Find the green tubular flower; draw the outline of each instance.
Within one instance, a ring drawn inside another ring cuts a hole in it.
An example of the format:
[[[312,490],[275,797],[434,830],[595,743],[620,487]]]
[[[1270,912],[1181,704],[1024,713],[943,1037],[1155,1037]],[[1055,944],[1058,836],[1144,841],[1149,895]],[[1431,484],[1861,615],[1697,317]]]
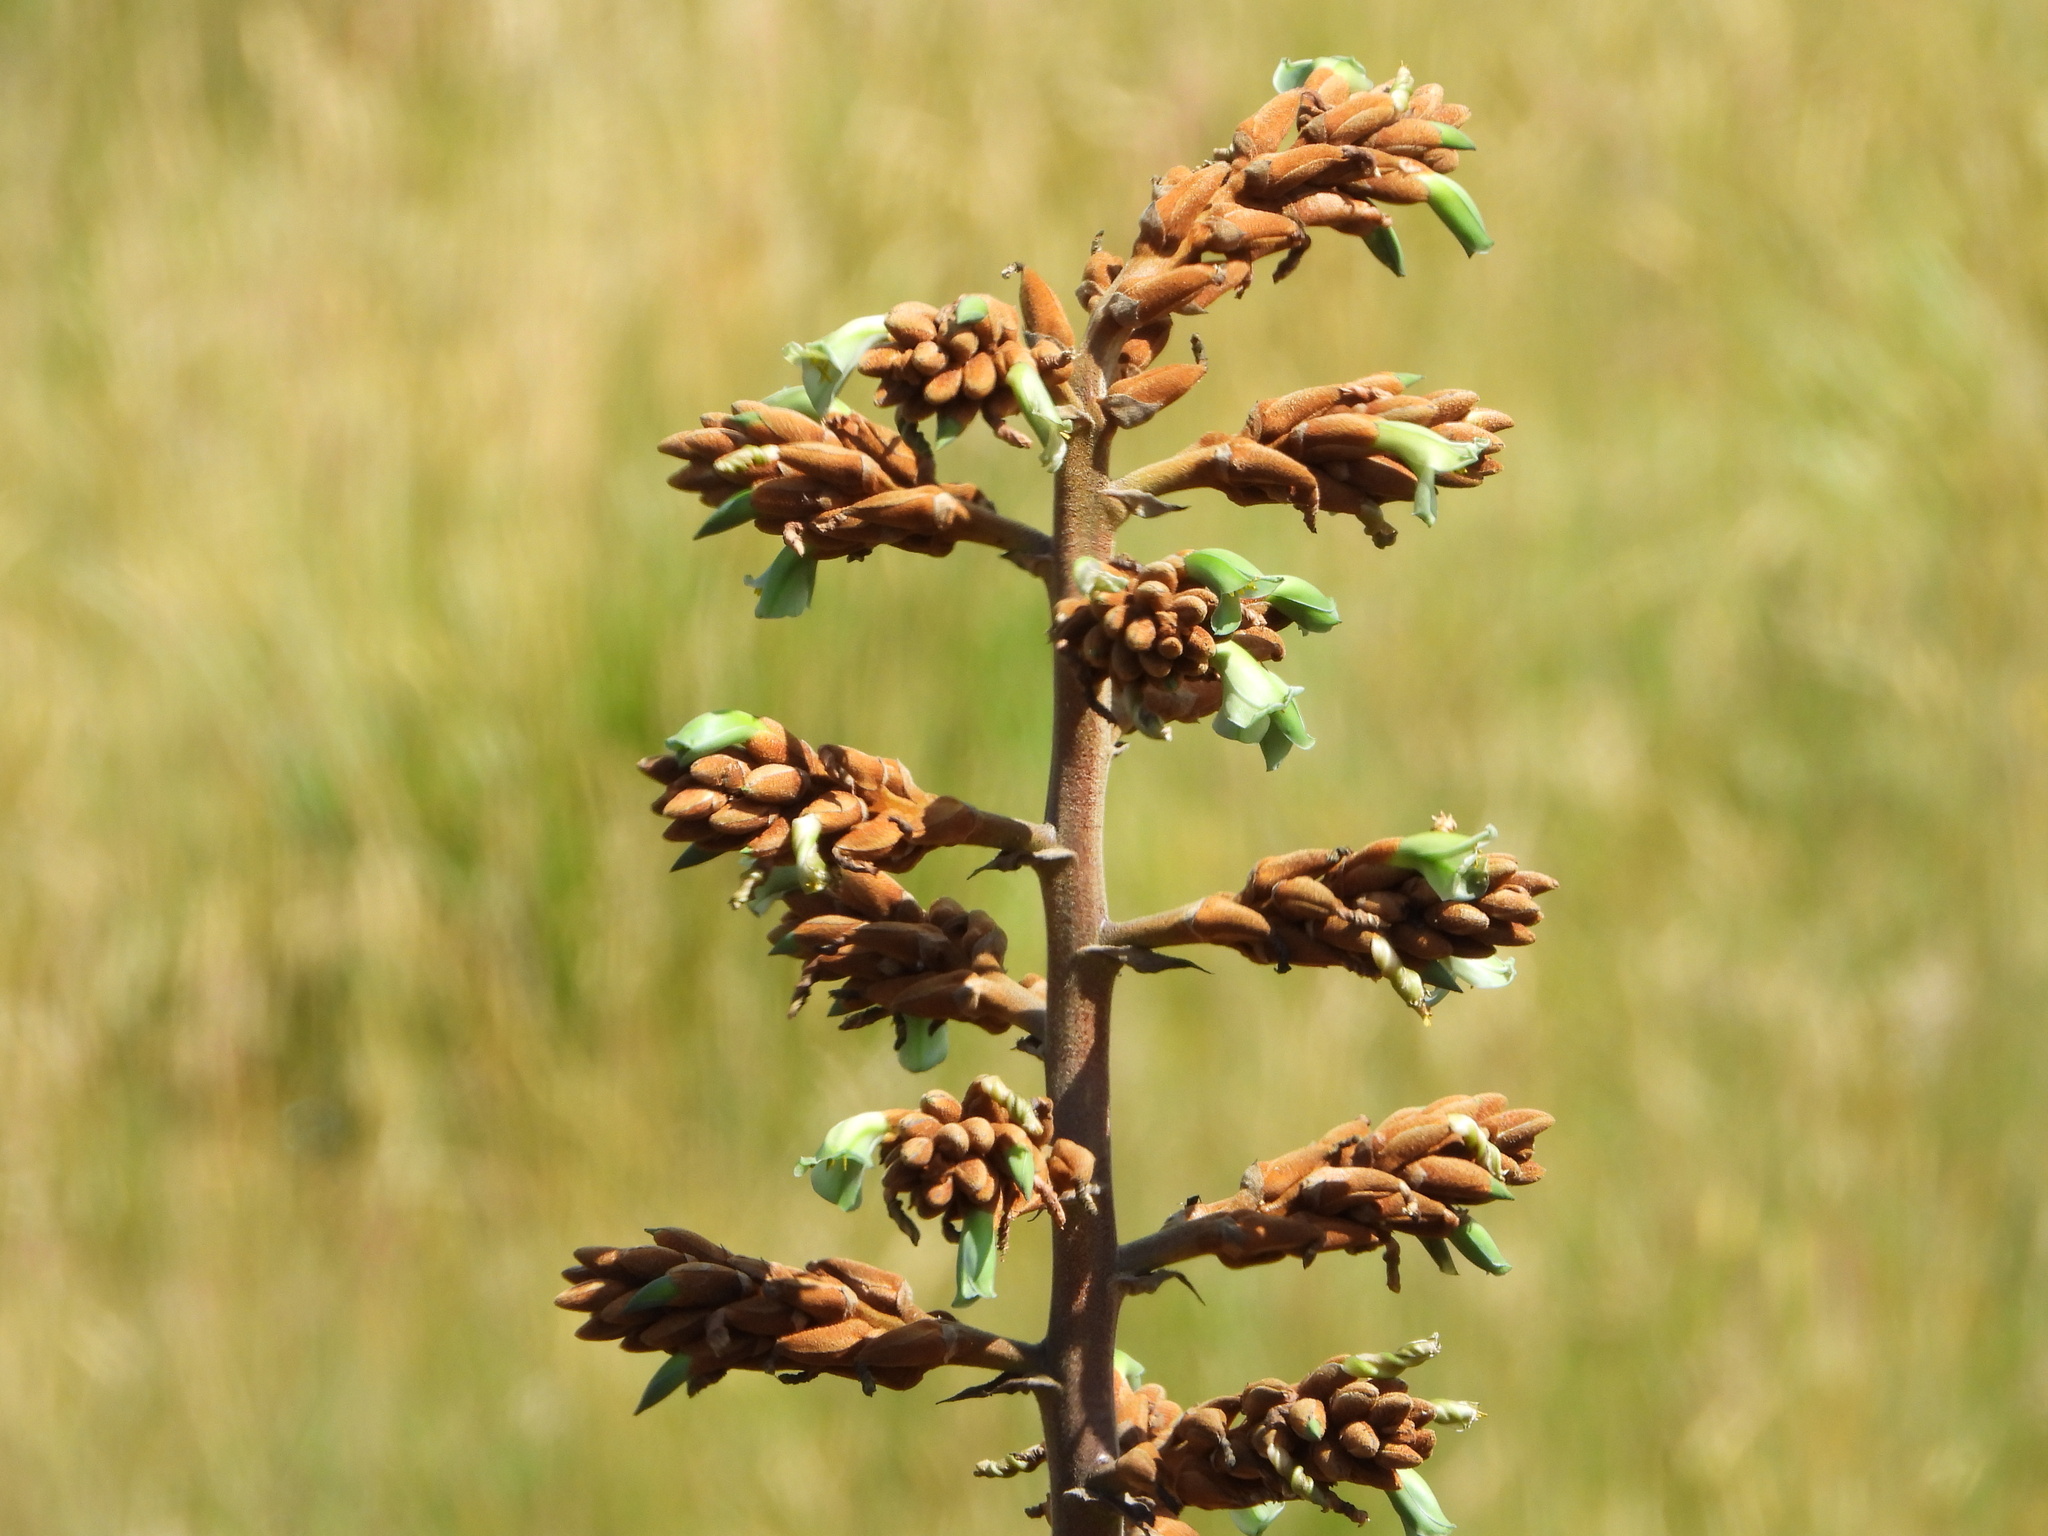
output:
[[[1316,58],[1299,60],[1282,59],[1272,76],[1272,88],[1275,92],[1300,88],[1317,69],[1328,68],[1337,73],[1355,93],[1372,89],[1372,76],[1356,58],[1351,56],[1321,56]]]
[[[1467,189],[1453,178],[1434,172],[1417,172],[1418,177],[1425,185],[1429,205],[1444,225],[1454,234],[1470,257],[1489,252],[1495,243],[1487,232],[1477,204]]]
[[[906,1071],[917,1073],[934,1069],[947,1059],[950,1046],[946,1022],[913,1015],[898,1015],[903,1027],[903,1041],[896,1051],[898,1062]]]
[[[1382,225],[1363,236],[1363,241],[1371,255],[1398,277],[1406,276],[1404,251],[1397,232],[1391,225]]]
[[[1430,962],[1421,972],[1425,981],[1443,994],[1474,990],[1498,989],[1511,984],[1516,976],[1515,962],[1509,954],[1497,953],[1492,957],[1473,959],[1458,957]]]
[[[1342,621],[1334,602],[1318,589],[1301,578],[1289,575],[1276,578],[1275,583],[1265,595],[1270,606],[1279,609],[1308,633],[1325,633]]]
[[[1236,1528],[1246,1536],[1262,1536],[1285,1511],[1287,1505],[1282,1501],[1272,1501],[1245,1509],[1237,1509],[1230,1512],[1232,1521]]]
[[[1457,1528],[1445,1516],[1428,1484],[1412,1469],[1404,1469],[1399,1474],[1399,1487],[1387,1495],[1401,1521],[1405,1536],[1447,1536]]]
[[[1432,527],[1436,519],[1436,474],[1466,470],[1482,456],[1480,443],[1458,443],[1416,423],[1375,418],[1378,429],[1375,451],[1397,460],[1417,476],[1413,505],[1416,517]]]
[[[1114,1355],[1115,1368],[1131,1390],[1135,1391],[1143,1386],[1146,1369],[1143,1364],[1119,1348]]]
[[[692,1362],[689,1353],[670,1355],[656,1370],[648,1382],[634,1411],[636,1415],[646,1411],[660,1402],[686,1383],[689,1378]]]
[[[1269,577],[1235,552],[1219,548],[1189,551],[1184,558],[1184,566],[1191,578],[1219,594],[1221,602],[1209,625],[1212,633],[1221,639],[1235,632],[1242,622],[1241,602],[1244,598],[1265,596],[1281,579]]]
[[[729,710],[707,712],[692,718],[667,739],[664,743],[685,767],[704,756],[744,742],[761,729],[762,720],[743,711]]]
[[[1460,1430],[1469,1428],[1485,1415],[1476,1402],[1464,1400],[1434,1400],[1432,1423],[1444,1424]]]
[[[1223,683],[1223,699],[1214,721],[1214,730],[1227,739],[1260,745],[1270,772],[1294,746],[1312,747],[1315,739],[1307,733],[1294,698],[1303,690],[1291,687],[1231,640],[1218,644],[1211,661]]]
[[[1022,408],[1027,424],[1040,444],[1040,462],[1049,472],[1058,470],[1064,459],[1071,426],[1059,413],[1034,361],[1027,360],[1014,365],[1005,376],[1006,382]]]
[[[800,556],[785,546],[763,574],[745,577],[745,584],[753,588],[759,595],[755,610],[755,617],[767,619],[801,616],[808,608],[813,597],[818,561],[814,558]]]
[[[955,324],[962,327],[972,325],[986,319],[990,313],[988,296],[983,294],[964,295],[955,303]]]
[[[1434,1359],[1443,1352],[1439,1334],[1433,1334],[1427,1337],[1410,1341],[1385,1352],[1356,1354],[1341,1360],[1342,1368],[1355,1379],[1400,1377],[1408,1370]]]
[[[966,424],[950,415],[942,415],[935,420],[932,446],[937,450],[946,447],[964,433]]]
[[[1458,1277],[1459,1273],[1449,1244],[1443,1238],[1423,1237],[1418,1239],[1440,1272],[1451,1277]]]
[[[641,1287],[627,1302],[622,1311],[630,1314],[659,1309],[670,1304],[678,1293],[677,1282],[669,1275],[663,1274]]]
[[[890,1123],[884,1112],[870,1111],[847,1118],[829,1129],[816,1154],[799,1159],[793,1173],[800,1176],[808,1172],[812,1189],[823,1198],[850,1212],[859,1209],[865,1172],[876,1165],[879,1144],[890,1132]]]
[[[1403,838],[1388,863],[1420,873],[1441,901],[1473,901],[1487,890],[1486,859],[1480,850],[1498,834],[1491,823],[1467,838],[1453,831],[1430,831]]]
[[[1512,1266],[1503,1256],[1488,1232],[1468,1215],[1461,1212],[1461,1225],[1452,1233],[1449,1240],[1464,1257],[1488,1273],[1497,1276],[1510,1272]]]
[[[724,501],[704,521],[693,535],[693,539],[702,539],[753,522],[754,512],[751,487],[738,492]]]
[[[959,1307],[970,1305],[980,1298],[996,1298],[995,1275],[998,1257],[993,1212],[976,1208],[962,1222],[956,1262],[956,1294],[953,1305]]]
[[[783,359],[798,366],[813,416],[823,417],[862,355],[889,336],[882,314],[852,319],[826,336],[808,343],[790,342],[783,350]]]

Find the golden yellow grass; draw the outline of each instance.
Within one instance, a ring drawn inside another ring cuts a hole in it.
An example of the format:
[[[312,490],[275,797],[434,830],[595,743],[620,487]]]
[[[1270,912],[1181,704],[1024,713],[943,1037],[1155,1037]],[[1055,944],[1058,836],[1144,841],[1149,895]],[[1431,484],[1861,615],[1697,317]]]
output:
[[[1135,1229],[1342,1118],[1472,1087],[1553,1109],[1552,1178],[1491,1224],[1518,1269],[1381,1291],[1372,1260],[1224,1275],[1131,1306],[1127,1344],[1183,1400],[1440,1328],[1429,1391],[1481,1399],[1492,1417],[1444,1446],[1434,1485],[1475,1533],[2019,1533],[2048,1527],[2048,1323],[2042,1183],[2044,435],[2048,435],[2048,22],[2019,1],[1513,5],[657,2],[12,4],[0,9],[0,1183],[0,1530],[42,1533],[438,1533],[1006,1529],[1030,1494],[965,1470],[1035,1436],[1029,1410],[745,1380],[629,1418],[647,1362],[575,1342],[546,1298],[567,1248],[674,1221],[786,1258],[840,1250],[902,1266],[941,1300],[948,1255],[814,1200],[786,1171],[828,1122],[911,1091],[880,1040],[780,1016],[788,976],[712,870],[671,877],[630,761],[699,708],[742,705],[912,762],[926,784],[1027,813],[1037,800],[1047,662],[1030,585],[982,552],[827,568],[809,618],[758,625],[739,581],[768,557],[751,533],[701,545],[650,444],[703,410],[785,382],[777,347],[908,295],[941,301],[1024,257],[1070,282],[1095,228],[1126,238],[1152,173],[1224,139],[1283,52],[1403,59],[1477,108],[1467,175],[1501,247],[1470,263],[1426,216],[1404,215],[1413,275],[1397,283],[1342,239],[1199,326],[1218,365],[1199,392],[1125,445],[1133,464],[1283,388],[1397,367],[1476,389],[1517,416],[1508,472],[1390,550],[1219,500],[1131,536],[1143,553],[1219,541],[1333,591],[1349,622],[1289,658],[1321,746],[1277,773],[1198,728],[1119,763],[1112,891],[1130,913],[1234,883],[1260,853],[1411,829],[1444,807],[1565,880],[1521,984],[1416,1025],[1380,988],[1239,965],[1129,982],[1118,1018],[1123,1219]],[[1043,515],[1031,458],[978,439],[950,451],[1015,514]],[[989,1322],[1034,1331],[1043,1241],[1024,1230]],[[1031,891],[988,875],[966,888],[1037,951]],[[1029,1065],[974,1035],[946,1076]],[[919,869],[920,895],[962,890],[964,851]]]

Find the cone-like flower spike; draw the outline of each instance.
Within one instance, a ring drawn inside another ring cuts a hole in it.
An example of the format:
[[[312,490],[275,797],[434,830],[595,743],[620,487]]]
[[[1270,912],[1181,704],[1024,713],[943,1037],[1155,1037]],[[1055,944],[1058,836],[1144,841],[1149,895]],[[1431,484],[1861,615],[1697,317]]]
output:
[[[1389,1287],[1399,1289],[1399,1235],[1465,1251],[1461,1236],[1492,1257],[1472,1262],[1497,1274],[1498,1250],[1470,1216],[1470,1208],[1514,1198],[1514,1190],[1537,1183],[1545,1172],[1534,1156],[1535,1139],[1555,1122],[1541,1110],[1511,1107],[1503,1094],[1450,1097],[1394,1112],[1376,1129],[1363,1118],[1336,1127],[1311,1144],[1252,1166],[1237,1193],[1221,1201],[1186,1206],[1155,1233],[1127,1244],[1123,1267],[1136,1273],[1208,1253],[1232,1269],[1324,1254],[1385,1251]],[[1394,1375],[1430,1356],[1434,1339],[1403,1345],[1404,1353],[1346,1361],[1356,1375]]]

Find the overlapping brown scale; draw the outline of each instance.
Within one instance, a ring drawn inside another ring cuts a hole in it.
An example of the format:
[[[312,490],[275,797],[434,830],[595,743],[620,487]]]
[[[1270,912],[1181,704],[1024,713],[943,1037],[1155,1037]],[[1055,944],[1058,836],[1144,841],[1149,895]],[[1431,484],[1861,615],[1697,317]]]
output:
[[[1388,837],[1359,850],[1306,849],[1262,860],[1241,892],[1215,894],[1185,910],[1180,921],[1189,941],[1225,945],[1261,965],[1340,967],[1371,978],[1382,974],[1373,957],[1375,938],[1391,945],[1403,964],[1416,971],[1439,959],[1489,957],[1499,949],[1531,945],[1543,914],[1536,898],[1559,885],[1551,876],[1520,868],[1512,854],[1486,853],[1488,890],[1471,902],[1443,902],[1421,875],[1389,863],[1402,840]]]
[[[1453,1095],[1393,1112],[1376,1128],[1364,1117],[1333,1128],[1313,1143],[1248,1168],[1238,1192],[1220,1201],[1184,1206],[1156,1233],[1131,1244],[1134,1257],[1153,1250],[1161,1263],[1207,1253],[1231,1269],[1334,1253],[1385,1252],[1389,1288],[1399,1289],[1399,1233],[1424,1239],[1449,1238],[1464,1222],[1460,1210],[1502,1198],[1478,1153],[1449,1122],[1453,1115],[1471,1119],[1499,1154],[1500,1183],[1511,1188],[1536,1183],[1546,1171],[1534,1158],[1534,1140],[1556,1122],[1543,1110],[1511,1107],[1504,1094]]]
[[[947,1241],[958,1242],[960,1225],[977,1210],[994,1215],[999,1248],[1006,1247],[1009,1224],[1017,1217],[1047,1210],[1057,1226],[1066,1224],[1066,1203],[1077,1201],[1092,1208],[1094,1159],[1085,1147],[1055,1134],[1050,1098],[1023,1103],[994,1077],[977,1077],[960,1099],[938,1089],[924,1095],[916,1108],[887,1111],[891,1129],[876,1149],[890,1215],[915,1239],[916,1229],[905,1209],[906,1204],[921,1220],[937,1220]],[[1019,1180],[1010,1160],[1013,1148],[1028,1153],[1033,1167],[1028,1185]]]
[[[895,1390],[914,1388],[928,1371],[948,1363],[1011,1370],[1021,1362],[1013,1342],[918,1309],[904,1277],[850,1259],[822,1258],[801,1269],[732,1252],[691,1231],[659,1227],[648,1245],[578,1248],[574,1265],[562,1272],[570,1287],[555,1298],[557,1307],[588,1315],[575,1336],[597,1342],[615,1341],[627,1352],[689,1356],[689,1386],[694,1393],[734,1370],[793,1373],[798,1380],[829,1374]]]
[[[1276,1501],[1304,1500],[1363,1524],[1366,1517],[1337,1490],[1344,1484],[1396,1491],[1402,1471],[1422,1465],[1436,1449],[1435,1404],[1412,1393],[1403,1377],[1355,1378],[1338,1355],[1294,1383],[1271,1377],[1248,1383],[1241,1391],[1181,1410],[1168,1402],[1155,1406],[1127,1430],[1112,1478],[1121,1492],[1172,1515],[1185,1508],[1238,1509]]]
[[[741,490],[751,490],[755,528],[781,538],[795,552],[821,559],[860,558],[882,545],[934,556],[947,555],[961,540],[1014,548],[1017,538],[973,484],[936,482],[931,463],[896,433],[887,434],[856,411],[834,410],[821,422],[801,412],[752,401],[737,401],[730,412],[704,414],[699,430],[680,432],[663,441],[660,451],[688,461],[668,482],[716,507]]]
[[[1210,625],[1221,596],[1188,575],[1183,551],[1144,565],[1118,555],[1110,563],[1133,580],[1127,588],[1065,599],[1056,604],[1051,634],[1055,650],[1077,668],[1092,691],[1105,678],[1112,680],[1109,708],[1124,730],[1158,730],[1162,724],[1200,720],[1214,713],[1222,702],[1222,683],[1212,664],[1218,639]],[[1280,633],[1292,620],[1257,598],[1242,602],[1242,626],[1228,637],[1261,662],[1279,662],[1287,651]]]
[[[1023,410],[1007,378],[1015,366],[1029,360],[1050,389],[1065,383],[1071,373],[1072,334],[1063,312],[1038,274],[1022,269],[1024,311],[988,294],[964,295],[942,307],[914,301],[897,304],[884,317],[891,339],[862,355],[856,370],[879,381],[874,403],[913,423],[941,416],[962,430],[979,417],[1004,441],[1018,447],[1033,447],[1033,439],[1009,421]]]
[[[1315,228],[1369,240],[1392,222],[1380,204],[1422,203],[1428,194],[1416,173],[1456,169],[1457,151],[1442,144],[1442,129],[1458,127],[1470,117],[1468,108],[1445,102],[1441,85],[1415,87],[1405,106],[1396,106],[1396,79],[1359,93],[1331,69],[1318,69],[1303,87],[1280,92],[1237,126],[1231,145],[1200,166],[1175,166],[1157,179],[1129,259],[1098,251],[1077,294],[1091,313],[1105,302],[1113,306],[1105,318],[1122,331],[1170,323],[1172,314],[1200,314],[1227,293],[1244,293],[1258,261],[1282,255],[1275,277],[1284,277],[1303,256]],[[1164,332],[1148,348],[1148,359],[1164,345]]]
[[[766,718],[749,740],[684,764],[672,753],[644,758],[637,767],[664,787],[652,808],[671,822],[663,837],[689,845],[702,857],[744,848],[763,866],[791,863],[790,822],[807,815],[820,818],[822,852],[838,868],[858,873],[907,870],[933,848],[966,844],[1002,848],[1028,847],[1032,833],[1030,826],[918,788],[904,764],[830,743],[816,749]]]
[[[840,982],[833,996],[833,1014],[844,1015],[840,1028],[856,1029],[893,1015],[970,1023],[996,1035],[1014,1028],[1036,1038],[1044,1028],[1045,980],[1034,973],[1015,979],[1003,969],[1008,937],[988,914],[943,897],[926,910],[889,875],[843,875],[823,892],[788,894],[785,915],[769,936],[778,951],[796,954],[804,963],[789,1009],[793,1017],[820,983]]]

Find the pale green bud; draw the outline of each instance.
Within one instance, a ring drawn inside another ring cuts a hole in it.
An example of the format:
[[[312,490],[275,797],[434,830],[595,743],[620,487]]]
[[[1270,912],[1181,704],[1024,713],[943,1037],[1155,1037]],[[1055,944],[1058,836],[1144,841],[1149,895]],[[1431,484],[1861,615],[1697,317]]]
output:
[[[1006,382],[1022,408],[1027,425],[1040,443],[1040,463],[1049,471],[1058,471],[1064,459],[1071,424],[1059,414],[1035,362],[1027,359],[1012,367],[1006,375]]]
[[[1469,1428],[1485,1415],[1476,1402],[1461,1400],[1434,1400],[1433,1405],[1433,1423],[1444,1424],[1460,1430]]]
[[[1417,175],[1426,187],[1429,206],[1459,241],[1470,257],[1490,251],[1495,243],[1486,230],[1480,211],[1468,190],[1453,178],[1434,172],[1421,172]]]
[[[1427,1483],[1412,1469],[1405,1469],[1399,1473],[1399,1487],[1387,1495],[1402,1523],[1404,1536],[1448,1536],[1456,1528],[1444,1515]]]
[[[1441,901],[1473,901],[1487,890],[1486,861],[1481,849],[1498,834],[1491,823],[1468,837],[1452,831],[1433,831],[1411,835],[1402,839],[1388,863],[1420,873]]]
[[[989,313],[989,297],[983,294],[963,295],[957,302],[955,308],[955,323],[961,326],[969,326],[986,319]]]
[[[804,887],[802,871],[790,866],[778,866],[767,873],[745,898],[744,906],[756,916],[764,915],[777,901]],[[800,952],[794,948],[783,948],[791,936],[771,946],[771,953],[790,954]]]
[[[998,1256],[993,1212],[977,1208],[969,1213],[962,1223],[956,1258],[956,1293],[953,1303],[954,1307],[964,1307],[979,1299],[996,1297],[995,1276]]]
[[[1272,716],[1267,730],[1259,742],[1267,771],[1274,771],[1295,747],[1305,750],[1315,747],[1315,738],[1308,732],[1298,704],[1298,698],[1292,697]],[[1290,690],[1297,695],[1301,690]]]
[[[899,1015],[903,1028],[903,1043],[897,1047],[897,1059],[904,1070],[915,1073],[933,1070],[947,1059],[950,1046],[946,1022],[912,1015]]]
[[[793,1173],[800,1176],[808,1171],[813,1190],[848,1213],[859,1208],[865,1171],[875,1166],[879,1145],[891,1130],[885,1113],[874,1110],[849,1117],[829,1129],[816,1154],[799,1160]]]
[[[1347,1373],[1357,1379],[1401,1377],[1408,1370],[1432,1360],[1442,1353],[1442,1347],[1439,1333],[1410,1341],[1386,1352],[1357,1354],[1345,1358],[1339,1363]]]
[[[1262,1536],[1287,1509],[1284,1501],[1271,1501],[1245,1509],[1237,1509],[1230,1511],[1232,1522],[1244,1536]]]
[[[1023,1146],[1009,1145],[1004,1153],[1007,1170],[1012,1181],[1018,1189],[1027,1193],[1033,1190],[1036,1173],[1036,1161],[1031,1148]]]
[[[1387,92],[1397,111],[1406,112],[1415,84],[1414,75],[1403,62],[1389,83]]]
[[[814,558],[802,557],[785,546],[765,572],[758,576],[746,576],[745,583],[759,594],[754,616],[765,619],[801,616],[808,608],[813,596],[818,561]]]
[[[1502,1154],[1475,1120],[1466,1115],[1452,1114],[1445,1122],[1449,1129],[1459,1136],[1472,1159],[1477,1162],[1496,1180],[1500,1179],[1503,1169]]]
[[[943,415],[935,418],[932,440],[932,445],[935,450],[945,448],[965,433],[966,423],[949,415]]]
[[[1457,1277],[1460,1273],[1455,1263],[1450,1246],[1443,1238],[1423,1237],[1420,1242],[1440,1272],[1451,1277]]]
[[[1512,956],[1498,951],[1494,956],[1478,959],[1458,957],[1431,962],[1422,972],[1424,979],[1445,993],[1502,988],[1512,983],[1517,973]]]
[[[852,319],[826,336],[808,343],[791,342],[783,350],[783,359],[798,366],[813,416],[823,416],[863,354],[889,336],[882,314]]]
[[[1212,661],[1223,683],[1223,700],[1214,720],[1214,730],[1227,739],[1260,745],[1270,771],[1294,745],[1313,746],[1313,738],[1307,734],[1294,699],[1302,689],[1290,687],[1234,642],[1226,640],[1216,647]]]
[[[753,522],[754,514],[751,488],[747,488],[726,499],[698,528],[692,538],[700,539]]]
[[[744,742],[761,729],[762,720],[743,711],[728,710],[704,713],[692,718],[664,743],[685,766],[704,756]]]

